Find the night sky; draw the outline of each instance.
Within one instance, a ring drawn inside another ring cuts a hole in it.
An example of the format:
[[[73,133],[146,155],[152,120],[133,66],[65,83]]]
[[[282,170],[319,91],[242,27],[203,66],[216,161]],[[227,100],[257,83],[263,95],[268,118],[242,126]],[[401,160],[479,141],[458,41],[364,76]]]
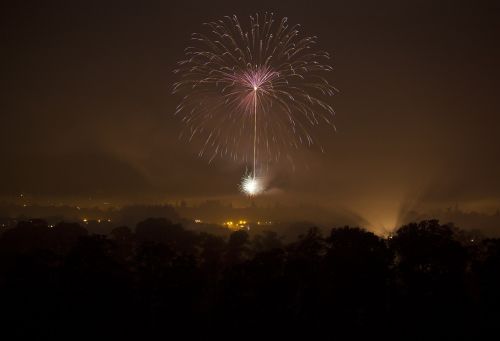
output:
[[[202,23],[236,13],[243,22],[251,13],[273,11],[278,17],[287,16],[291,23],[300,23],[305,34],[319,36],[319,46],[333,55],[332,83],[341,91],[329,103],[336,109],[337,132],[322,133],[321,139],[327,153],[304,149],[297,154],[295,171],[288,164],[274,165],[271,192],[253,200],[257,203],[282,201],[305,202],[347,208],[371,221],[392,224],[402,207],[445,207],[458,204],[465,209],[492,211],[500,207],[499,81],[500,77],[500,6],[497,1],[251,1],[123,1],[54,1],[9,3],[1,5],[0,150],[0,197],[10,199],[26,192],[36,200],[86,200],[90,197],[118,203],[186,199],[220,198],[237,201],[248,200],[238,193],[237,184],[247,165],[220,159],[211,164],[199,158],[196,146],[178,140],[181,124],[173,115],[180,98],[170,94],[175,78],[172,71],[188,45],[191,33],[199,31]]]

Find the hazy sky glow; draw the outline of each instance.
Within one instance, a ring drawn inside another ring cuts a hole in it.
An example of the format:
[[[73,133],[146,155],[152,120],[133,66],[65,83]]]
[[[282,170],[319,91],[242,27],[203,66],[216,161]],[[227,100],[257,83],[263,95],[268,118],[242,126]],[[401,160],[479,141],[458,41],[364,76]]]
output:
[[[24,192],[40,198],[107,198],[118,202],[160,200],[167,198],[222,198],[244,201],[238,191],[238,183],[248,164],[218,159],[212,164],[198,157],[198,145],[179,142],[180,123],[172,116],[179,99],[170,94],[175,62],[181,59],[191,33],[199,30],[201,23],[234,14],[245,17],[254,12],[272,11],[302,25],[307,34],[318,36],[321,48],[333,54],[332,82],[341,91],[330,103],[336,110],[337,132],[318,132],[327,153],[305,150],[298,152],[295,170],[287,164],[276,164],[269,180],[270,191],[261,202],[304,201],[348,208],[374,224],[391,225],[395,223],[402,208],[418,206],[441,207],[457,203],[471,209],[494,210],[500,205],[500,146],[498,139],[500,128],[498,89],[500,55],[498,5],[495,1],[442,2],[420,1],[411,4],[394,1],[369,2],[359,1],[312,2],[254,1],[236,4],[232,1],[183,1],[174,5],[164,1],[137,2],[133,1],[73,1],[70,5],[62,1],[45,1],[38,4],[11,4],[9,8],[1,8],[2,42],[0,92],[1,115],[0,120],[0,196],[10,198]]]

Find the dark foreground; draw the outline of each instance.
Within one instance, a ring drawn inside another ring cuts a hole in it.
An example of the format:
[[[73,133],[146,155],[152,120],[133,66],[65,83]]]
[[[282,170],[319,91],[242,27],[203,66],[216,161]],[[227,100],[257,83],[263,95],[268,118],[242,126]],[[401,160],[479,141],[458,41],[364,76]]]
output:
[[[107,338],[113,340],[122,338],[183,340],[195,337],[202,339],[282,339],[299,336],[304,340],[354,339],[382,337],[386,339],[454,339],[468,337],[481,340],[488,333],[499,336],[500,306],[500,240],[477,238],[455,228],[431,220],[402,227],[390,239],[382,239],[362,229],[345,227],[334,229],[324,238],[315,228],[286,246],[274,232],[264,233],[252,238],[244,231],[234,232],[228,240],[209,234],[195,233],[161,219],[151,219],[138,224],[135,232],[125,227],[116,228],[109,237],[88,234],[84,228],[76,224],[60,224],[50,228],[42,221],[23,222],[3,233],[0,239],[0,326],[2,334],[43,339]]]

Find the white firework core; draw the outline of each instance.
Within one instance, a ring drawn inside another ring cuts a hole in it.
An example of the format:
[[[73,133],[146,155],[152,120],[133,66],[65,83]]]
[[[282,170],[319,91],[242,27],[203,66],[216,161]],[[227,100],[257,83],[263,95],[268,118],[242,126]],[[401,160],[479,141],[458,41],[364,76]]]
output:
[[[249,196],[255,196],[263,192],[263,187],[261,182],[259,178],[256,178],[250,175],[246,175],[248,176],[243,177],[242,181],[240,185],[240,188],[242,192]]]

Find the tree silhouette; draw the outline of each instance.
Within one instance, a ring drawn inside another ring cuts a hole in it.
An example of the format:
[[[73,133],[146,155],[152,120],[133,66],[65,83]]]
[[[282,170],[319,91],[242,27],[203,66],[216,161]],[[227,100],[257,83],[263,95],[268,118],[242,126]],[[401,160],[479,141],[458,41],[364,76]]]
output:
[[[366,333],[386,322],[387,316],[386,305],[388,297],[387,286],[389,279],[389,267],[392,262],[393,256],[383,240],[372,233],[358,228],[347,227],[332,229],[330,235],[326,240],[327,250],[324,260],[324,270],[325,280],[321,282],[323,311],[330,313],[320,316],[326,324],[329,320],[335,319],[338,333],[350,334],[352,336],[362,332]]]
[[[250,255],[250,243],[249,236],[247,232],[243,230],[239,230],[232,233],[230,236],[226,246],[226,250],[224,256],[225,264],[232,265],[240,263],[247,259]]]
[[[0,235],[0,317],[5,335],[11,331],[16,338],[61,339],[77,334],[82,337],[133,338],[144,339],[182,335],[187,339],[216,337],[281,338],[328,339],[415,339],[482,338],[488,333],[497,333],[497,321],[500,316],[500,240],[482,239],[436,220],[423,221],[402,226],[386,239],[360,228],[346,227],[332,229],[325,237],[318,228],[311,228],[289,243],[275,232],[235,230],[227,237],[192,231],[162,218],[153,218],[138,223],[135,231],[125,226],[114,228],[109,236],[88,234],[84,228],[76,224],[62,223],[50,228],[43,220],[24,221]]]
[[[449,336],[453,333],[462,334],[462,327],[467,326],[467,322],[470,318],[465,281],[467,260],[467,253],[464,248],[455,238],[456,229],[450,225],[442,225],[436,220],[431,220],[411,224],[401,227],[394,235],[389,244],[396,254],[396,260],[395,269],[398,282],[395,301],[398,306],[397,311],[406,315],[405,320],[399,320],[399,325],[403,330],[412,319],[423,321],[423,326],[418,331],[423,334],[439,330]]]

